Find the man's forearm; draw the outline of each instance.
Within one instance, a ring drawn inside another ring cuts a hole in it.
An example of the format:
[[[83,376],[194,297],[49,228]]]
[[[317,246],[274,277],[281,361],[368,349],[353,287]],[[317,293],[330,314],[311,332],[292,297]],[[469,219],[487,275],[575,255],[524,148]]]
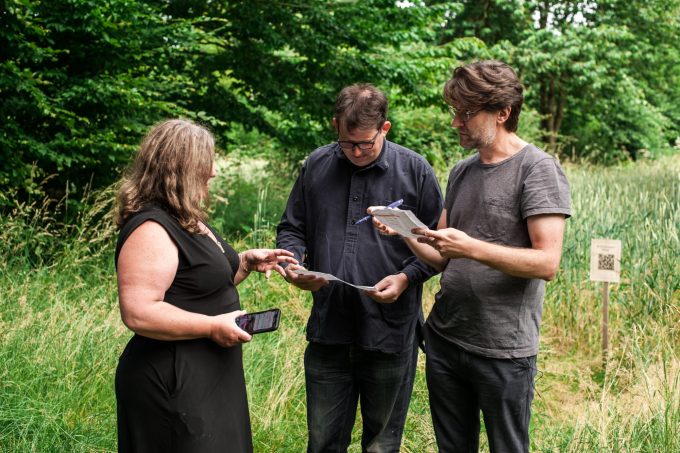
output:
[[[411,250],[418,258],[439,272],[442,272],[448,263],[448,259],[443,257],[433,248],[429,245],[418,242],[416,238],[404,238],[404,239]]]
[[[554,278],[559,266],[561,251],[545,250],[526,248],[516,248],[490,243],[475,239],[471,239],[475,243],[470,249],[468,257],[509,275],[524,278],[539,278],[548,281]]]

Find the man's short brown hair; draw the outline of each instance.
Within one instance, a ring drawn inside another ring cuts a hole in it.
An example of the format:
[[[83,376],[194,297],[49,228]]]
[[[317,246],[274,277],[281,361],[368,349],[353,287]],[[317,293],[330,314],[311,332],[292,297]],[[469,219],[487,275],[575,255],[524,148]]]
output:
[[[338,125],[343,124],[348,132],[357,129],[379,129],[385,122],[387,118],[388,102],[384,93],[373,85],[369,84],[353,84],[342,89],[336,99],[334,114]]]
[[[448,104],[460,109],[475,111],[480,110],[497,111],[505,107],[511,107],[511,112],[509,118],[504,124],[505,129],[512,133],[517,130],[523,99],[523,87],[515,71],[508,65],[500,61],[488,60],[471,63],[454,69],[452,78],[446,82],[443,92],[444,99]]]

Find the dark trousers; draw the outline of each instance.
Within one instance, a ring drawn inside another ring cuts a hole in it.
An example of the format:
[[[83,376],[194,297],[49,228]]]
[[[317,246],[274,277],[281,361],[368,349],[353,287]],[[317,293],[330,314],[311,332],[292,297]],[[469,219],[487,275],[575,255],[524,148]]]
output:
[[[399,452],[405,420],[413,386],[418,350],[415,340],[413,347],[401,353],[393,354],[365,350],[352,345],[324,345],[316,343],[309,343],[304,357],[307,401],[308,453],[333,452],[346,452],[349,445],[359,399],[363,424],[362,435],[362,451],[374,453],[385,452]]]
[[[510,359],[493,359],[469,353],[444,339],[426,327],[425,331],[426,351],[426,376],[435,435],[440,452],[477,452],[479,448],[480,423],[479,414],[481,409],[491,452],[529,452],[529,427],[531,404],[533,397],[533,382],[536,372],[536,356]]]

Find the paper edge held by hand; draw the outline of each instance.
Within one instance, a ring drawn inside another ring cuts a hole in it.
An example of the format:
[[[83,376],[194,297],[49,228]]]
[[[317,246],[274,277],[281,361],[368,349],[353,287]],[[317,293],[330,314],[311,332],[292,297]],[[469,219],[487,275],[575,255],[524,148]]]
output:
[[[382,223],[394,230],[401,236],[414,238],[419,237],[425,237],[422,235],[414,234],[410,231],[415,228],[422,228],[429,229],[429,227],[419,220],[415,214],[409,210],[385,208],[373,210],[373,216]]]

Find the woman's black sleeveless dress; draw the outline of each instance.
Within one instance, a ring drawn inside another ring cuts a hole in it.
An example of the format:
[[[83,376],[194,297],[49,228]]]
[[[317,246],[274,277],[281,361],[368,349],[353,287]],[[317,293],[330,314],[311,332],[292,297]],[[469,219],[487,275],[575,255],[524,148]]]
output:
[[[121,355],[116,373],[115,385],[117,408],[119,452],[180,452],[184,453],[231,452],[252,452],[252,441],[243,366],[241,345],[224,349],[209,339],[173,341],[161,341],[134,334]],[[182,229],[177,221],[163,210],[152,208],[132,216],[121,229],[116,249],[116,264],[121,249],[129,235],[145,221],[151,220],[163,226],[179,250],[179,264],[175,278],[165,295],[165,301],[187,311],[210,315],[217,315],[240,309],[239,297],[233,280],[239,264],[238,254],[218,234],[213,233],[224,249],[224,254],[209,236],[188,233]]]

